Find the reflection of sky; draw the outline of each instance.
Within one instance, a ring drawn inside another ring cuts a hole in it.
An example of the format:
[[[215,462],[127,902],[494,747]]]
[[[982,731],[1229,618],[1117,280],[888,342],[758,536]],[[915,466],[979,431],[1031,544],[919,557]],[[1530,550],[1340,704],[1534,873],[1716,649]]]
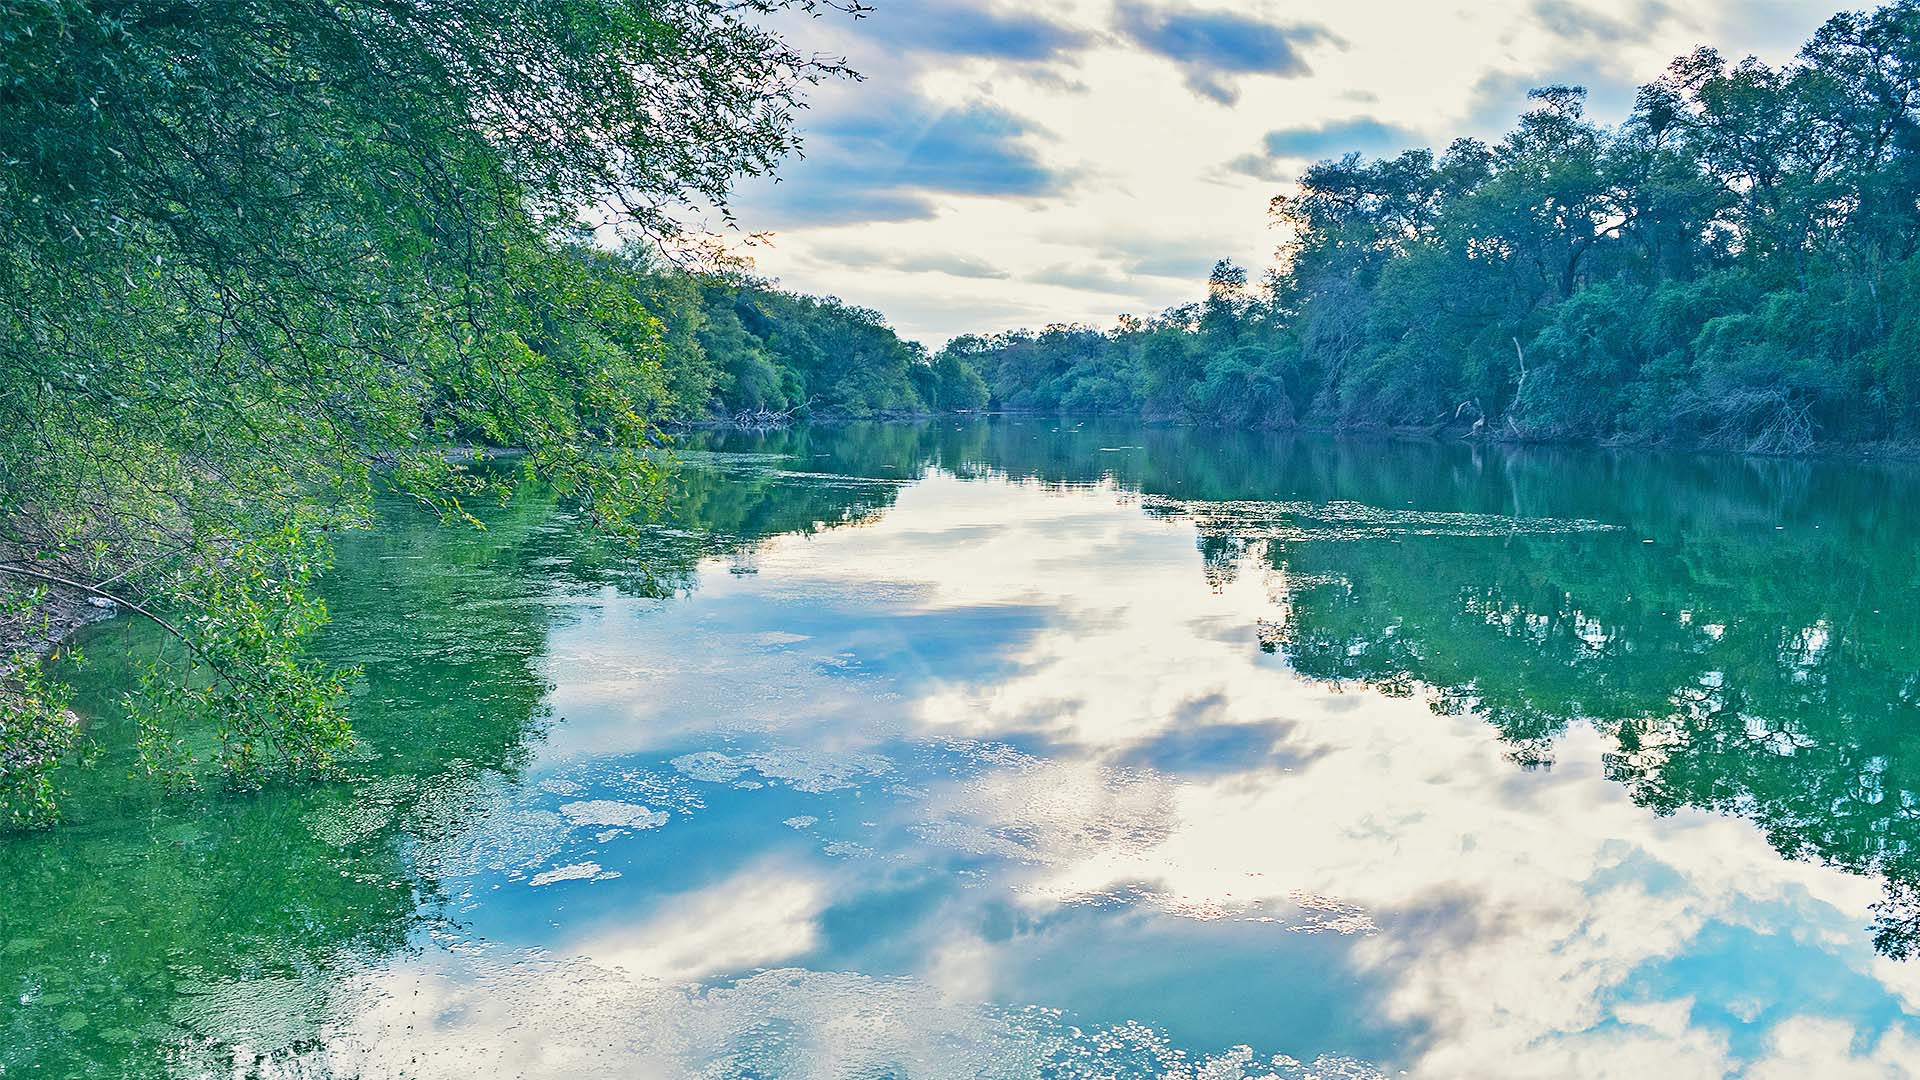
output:
[[[1913,1059],[1920,974],[1874,956],[1866,943],[1872,882],[1778,857],[1749,824],[1695,813],[1655,818],[1601,775],[1599,736],[1575,730],[1549,773],[1517,771],[1480,719],[1434,715],[1419,701],[1309,683],[1257,647],[1255,619],[1272,616],[1283,584],[1250,559],[1235,580],[1208,586],[1189,522],[1149,518],[1119,493],[929,478],[875,524],[765,542],[748,576],[714,562],[684,600],[574,599],[551,644],[555,725],[527,782],[448,844],[422,846],[421,863],[455,880],[464,941],[368,979],[365,1003],[339,1020],[340,1052],[375,1073],[417,1054],[412,1071],[512,1068],[556,1075],[681,1075],[699,1064],[726,1074],[847,1075],[890,1062],[912,1075],[1180,1075],[1209,1060],[1224,1075],[1307,1075],[1272,1056],[1429,1076],[1835,1075],[1845,1062],[1888,1076]]]

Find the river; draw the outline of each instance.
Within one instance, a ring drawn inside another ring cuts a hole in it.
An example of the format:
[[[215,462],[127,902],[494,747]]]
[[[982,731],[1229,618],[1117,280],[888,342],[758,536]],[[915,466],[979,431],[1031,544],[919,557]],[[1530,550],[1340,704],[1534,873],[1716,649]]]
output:
[[[486,530],[442,527],[396,505],[380,530],[347,538],[327,587],[326,655],[361,667],[351,707],[363,744],[338,783],[166,796],[130,779],[134,742],[114,706],[159,640],[136,619],[90,629],[76,680],[100,757],[72,775],[64,825],[0,840],[0,1076],[723,1077],[1528,1077],[1900,1074],[1919,1060],[1920,812],[1920,475],[1913,467],[1208,432],[1100,422],[1005,419],[686,436],[669,514],[638,553],[584,540],[565,511],[533,494],[488,515]]]

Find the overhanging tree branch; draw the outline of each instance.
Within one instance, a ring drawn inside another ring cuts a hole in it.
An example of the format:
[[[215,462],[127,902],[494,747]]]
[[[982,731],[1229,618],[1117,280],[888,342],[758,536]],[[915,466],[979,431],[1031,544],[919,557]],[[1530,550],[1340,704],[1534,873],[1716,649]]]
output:
[[[0,573],[33,579],[74,589],[87,594],[109,600],[148,619],[185,645],[196,658],[204,663],[232,688],[239,689],[238,684],[227,669],[178,628],[162,617],[141,605],[104,589],[65,577],[11,564],[0,563]]]

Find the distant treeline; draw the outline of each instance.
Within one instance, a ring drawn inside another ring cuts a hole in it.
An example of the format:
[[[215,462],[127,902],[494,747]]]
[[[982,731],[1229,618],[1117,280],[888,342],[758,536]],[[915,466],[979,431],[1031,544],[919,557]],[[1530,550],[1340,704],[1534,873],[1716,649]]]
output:
[[[1920,1],[1902,0],[1869,14],[1837,14],[1790,63],[1777,67],[1700,48],[1641,89],[1630,117],[1614,129],[1587,120],[1582,87],[1536,89],[1516,128],[1495,144],[1459,138],[1440,154],[1422,149],[1375,161],[1353,154],[1308,168],[1296,193],[1272,201],[1284,237],[1278,268],[1260,283],[1227,262],[1215,267],[1205,300],[1102,331],[1076,325],[954,339],[940,355],[978,368],[999,407],[1106,413],[1242,426],[1437,427],[1453,425],[1493,437],[1673,444],[1769,452],[1920,437]]]
[[[668,422],[725,419],[746,411],[793,412],[797,417],[878,417],[977,409],[988,403],[988,388],[974,369],[955,354],[932,358],[922,344],[901,339],[878,312],[830,298],[793,293],[740,272],[689,272],[642,254],[613,255],[581,249],[610,278],[626,286],[659,319],[666,347],[661,357],[664,377],[656,414]]]

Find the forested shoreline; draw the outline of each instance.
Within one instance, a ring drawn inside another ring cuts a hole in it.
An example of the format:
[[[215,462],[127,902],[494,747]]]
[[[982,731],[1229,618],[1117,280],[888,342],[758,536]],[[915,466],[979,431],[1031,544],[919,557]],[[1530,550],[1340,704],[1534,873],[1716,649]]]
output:
[[[0,0],[0,456],[0,826],[47,821],[57,810],[57,770],[84,744],[60,670],[37,650],[99,604],[154,621],[170,640],[124,703],[139,725],[142,768],[170,786],[324,773],[355,744],[346,704],[355,673],[314,660],[308,643],[328,616],[314,589],[340,532],[375,525],[375,495],[396,492],[448,523],[479,527],[469,508],[502,501],[532,482],[576,508],[585,527],[619,538],[656,516],[665,496],[662,426],[751,408],[854,416],[918,411],[985,398],[981,388],[897,337],[874,311],[784,292],[735,268],[690,269],[711,215],[725,219],[736,181],[769,174],[797,149],[808,88],[854,74],[840,61],[796,49],[771,16],[849,17],[861,8],[816,0],[333,0],[313,5]],[[471,466],[495,446],[519,450],[509,469]]]
[[[932,357],[921,343],[902,339],[877,311],[827,297],[792,292],[742,270],[689,270],[644,253],[591,256],[633,277],[648,309],[659,319],[666,347],[662,359],[667,391],[659,404],[659,417],[666,423],[730,422],[743,414],[784,414],[792,418],[867,419],[980,409],[988,403],[987,387],[970,366],[955,356]]]
[[[1273,199],[1272,216],[1283,237],[1278,266],[1261,281],[1225,261],[1215,267],[1203,300],[1103,330],[1069,325],[956,338],[941,353],[979,369],[998,409],[1107,414],[1226,426],[1433,430],[1511,440],[1572,441],[1786,453],[1841,446],[1913,446],[1920,426],[1920,3],[1902,0],[1867,14],[1839,14],[1822,26],[1793,62],[1776,67],[1699,48],[1640,90],[1631,115],[1615,128],[1588,119],[1581,87],[1543,87],[1513,130],[1496,143],[1460,138],[1439,153],[1422,148],[1375,160],[1352,154],[1307,168],[1296,192]]]

